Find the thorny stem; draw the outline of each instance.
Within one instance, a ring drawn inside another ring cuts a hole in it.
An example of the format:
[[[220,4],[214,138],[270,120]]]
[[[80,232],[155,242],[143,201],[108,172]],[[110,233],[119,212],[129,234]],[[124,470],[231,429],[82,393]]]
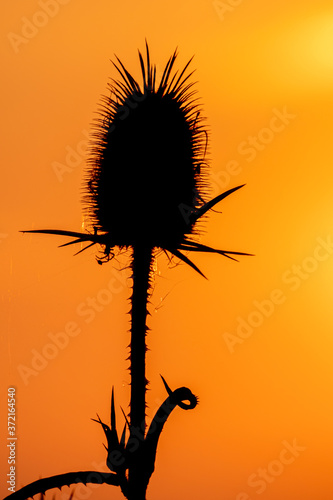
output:
[[[133,290],[131,300],[132,307],[131,312],[131,331],[130,354],[131,389],[130,416],[131,433],[140,433],[143,439],[145,432],[146,391],[147,381],[145,373],[146,337],[147,328],[146,321],[148,312],[147,307],[150,284],[152,260],[152,249],[148,246],[138,244],[133,246],[132,270],[133,284]],[[137,455],[135,460],[132,461],[129,468],[128,482],[129,490],[129,499],[144,500],[147,484],[144,477],[144,456],[141,457]]]
[[[130,420],[131,426],[143,432],[145,431],[145,411],[146,407],[145,400],[145,395],[147,382],[145,374],[146,334],[147,329],[146,324],[148,295],[150,286],[152,252],[151,248],[137,245],[133,249],[132,271],[133,281],[133,291],[131,299],[132,306],[131,315],[131,332],[130,355],[131,389],[131,399]]]

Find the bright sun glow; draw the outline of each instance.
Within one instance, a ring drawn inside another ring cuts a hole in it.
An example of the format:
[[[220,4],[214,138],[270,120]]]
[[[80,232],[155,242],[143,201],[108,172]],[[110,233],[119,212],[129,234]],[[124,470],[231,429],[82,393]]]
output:
[[[319,88],[331,87],[333,79],[333,12],[329,15],[313,17],[300,21],[298,25],[294,22],[289,25],[289,29],[279,35],[275,40],[275,56],[272,62],[279,74],[279,83],[284,80],[289,85],[300,87],[305,90],[310,87],[315,89]]]

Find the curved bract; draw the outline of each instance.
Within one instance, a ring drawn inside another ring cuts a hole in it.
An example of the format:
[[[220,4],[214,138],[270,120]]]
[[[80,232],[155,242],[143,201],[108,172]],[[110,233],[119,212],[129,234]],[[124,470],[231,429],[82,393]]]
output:
[[[97,229],[92,233],[85,233],[53,229],[44,229],[40,230],[26,230],[21,232],[26,233],[37,233],[58,235],[70,237],[74,238],[74,240],[59,246],[62,247],[78,243],[90,242],[86,247],[78,251],[75,255],[80,253],[95,244],[100,244],[103,248],[103,257],[96,260],[101,264],[111,259],[110,254],[114,245],[112,235],[104,232],[98,233]],[[189,238],[184,237],[182,242],[176,247],[168,246],[162,249],[169,252],[191,266],[195,270],[200,274],[205,277],[198,267],[185,255],[181,251],[193,252],[216,253],[233,260],[237,260],[234,256],[251,256],[252,254],[241,252],[218,249],[213,248],[195,241]],[[208,202],[203,204],[198,208],[192,211],[186,216],[190,218],[192,225],[196,222],[218,203],[237,190],[245,185],[241,185],[234,188],[227,190]]]
[[[188,388],[184,387],[179,388],[173,391],[170,390],[163,377],[162,379],[169,395],[167,398],[157,411],[150,425],[145,438],[145,453],[147,458],[146,463],[146,475],[148,479],[147,484],[148,484],[149,479],[154,470],[157,447],[159,438],[164,425],[172,411],[177,406],[185,410],[194,409],[198,403],[198,399]]]

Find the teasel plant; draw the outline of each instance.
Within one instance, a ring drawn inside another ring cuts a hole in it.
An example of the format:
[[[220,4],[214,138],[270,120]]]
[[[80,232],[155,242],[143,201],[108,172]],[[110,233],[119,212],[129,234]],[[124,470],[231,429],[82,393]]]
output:
[[[168,60],[159,82],[156,76],[156,66],[151,63],[147,41],[145,59],[139,51],[139,59],[142,76],[142,85],[133,77],[118,58],[113,63],[120,79],[112,79],[109,85],[110,95],[102,98],[98,118],[94,123],[84,187],[84,211],[90,226],[86,232],[47,229],[24,231],[30,233],[42,233],[74,238],[62,245],[87,244],[77,254],[94,245],[99,245],[98,264],[109,262],[122,250],[130,250],[132,279],[130,347],[130,415],[124,414],[124,427],[120,435],[117,431],[114,393],[112,389],[110,427],[98,417],[94,420],[100,424],[106,436],[107,464],[110,472],[83,471],[67,473],[37,480],[7,497],[12,500],[21,500],[54,488],[80,483],[97,483],[119,486],[127,500],[145,500],[147,487],[155,466],[156,451],[160,435],[167,418],[176,406],[186,410],[195,408],[199,399],[185,386],[172,390],[162,376],[167,396],[147,427],[146,422],[146,398],[147,382],[145,368],[148,306],[152,288],[153,264],[157,254],[163,252],[170,258],[175,257],[203,276],[202,272],[188,256],[189,252],[216,253],[233,260],[246,253],[216,249],[198,242],[199,224],[216,205],[243,186],[233,187],[208,201],[208,164],[206,159],[208,135],[204,122],[200,101],[196,96],[195,83],[191,79],[193,72],[188,70],[192,59],[179,71],[175,70],[177,48]]]

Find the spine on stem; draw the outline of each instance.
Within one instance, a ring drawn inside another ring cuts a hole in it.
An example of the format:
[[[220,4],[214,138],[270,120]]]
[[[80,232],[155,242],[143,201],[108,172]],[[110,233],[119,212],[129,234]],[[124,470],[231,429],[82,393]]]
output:
[[[131,437],[139,438],[140,444],[143,443],[145,432],[146,393],[147,381],[145,372],[146,340],[147,327],[146,322],[148,311],[147,307],[149,294],[152,268],[152,248],[142,245],[134,245],[133,250],[132,266],[133,289],[131,300],[131,330],[130,353],[131,391],[130,408],[130,431]],[[145,493],[148,482],[146,476],[145,465],[145,459],[143,447],[139,446],[138,452],[129,465],[128,488],[128,499],[132,499],[141,500],[145,499]]]
[[[133,248],[132,270],[133,284],[133,291],[131,299],[131,331],[130,354],[131,392],[130,415],[130,421],[131,427],[139,428],[144,434],[145,428],[145,417],[146,403],[145,399],[147,383],[145,372],[146,338],[147,329],[146,322],[148,311],[147,307],[151,280],[152,250],[150,247],[135,245]]]

